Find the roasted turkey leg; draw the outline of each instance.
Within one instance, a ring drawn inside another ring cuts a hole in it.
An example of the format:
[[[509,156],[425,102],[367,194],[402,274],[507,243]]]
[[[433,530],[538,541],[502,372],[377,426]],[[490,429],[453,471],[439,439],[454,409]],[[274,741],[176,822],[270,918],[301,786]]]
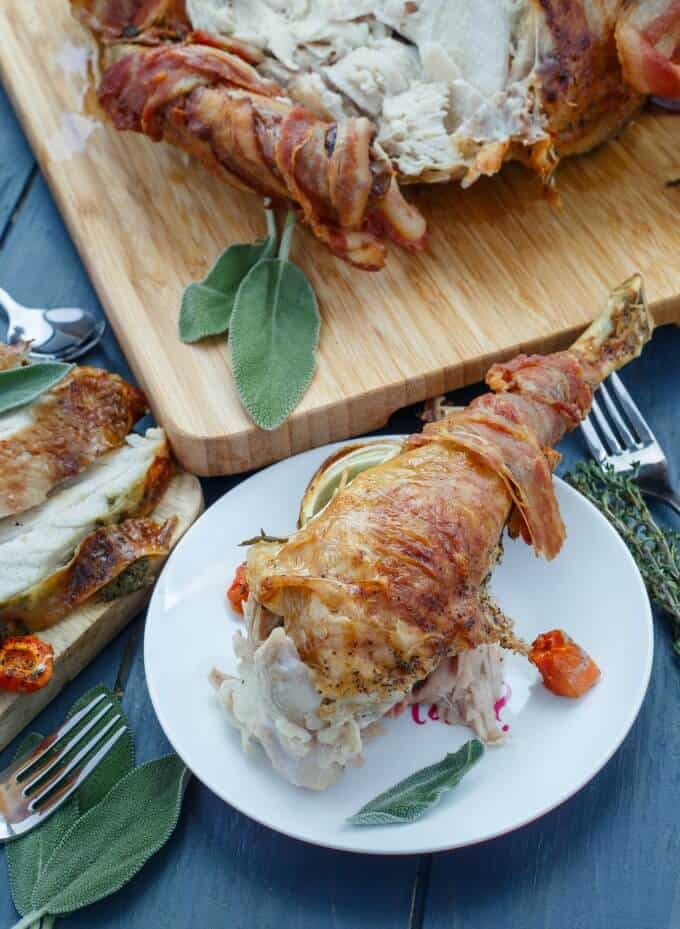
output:
[[[589,411],[593,388],[609,373],[637,355],[653,330],[639,277],[632,278],[612,293],[606,311],[569,350],[546,356],[523,356],[491,368],[486,381],[493,390],[408,439],[399,455],[362,473],[338,493],[326,509],[282,544],[262,542],[251,547],[248,558],[248,640],[238,644],[242,660],[238,679],[219,682],[231,718],[246,736],[259,739],[276,767],[294,782],[312,787],[326,787],[361,749],[360,730],[421,688],[452,687],[450,658],[487,655],[500,645],[526,650],[488,594],[485,585],[498,554],[504,526],[532,543],[537,553],[553,559],[559,551],[565,532],[554,493],[551,470],[558,456],[550,448]],[[473,688],[489,670],[481,659],[468,684]]]

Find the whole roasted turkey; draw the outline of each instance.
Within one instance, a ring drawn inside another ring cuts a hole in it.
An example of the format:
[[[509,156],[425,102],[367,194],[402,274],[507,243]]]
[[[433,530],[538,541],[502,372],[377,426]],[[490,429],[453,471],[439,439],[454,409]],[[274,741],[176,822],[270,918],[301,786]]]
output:
[[[246,605],[247,637],[237,634],[238,676],[213,675],[231,721],[240,729],[245,746],[252,740],[261,744],[276,770],[294,784],[320,790],[335,782],[346,766],[360,761],[363,733],[376,721],[408,702],[436,703],[443,719],[468,724],[487,742],[501,738],[493,708],[501,693],[503,648],[529,651],[486,589],[489,576],[500,555],[499,544],[505,525],[550,560],[557,555],[566,535],[553,487],[554,444],[589,411],[593,389],[611,372],[637,355],[653,330],[638,276],[613,291],[606,310],[568,351],[545,356],[523,356],[491,368],[486,378],[491,391],[407,439],[398,455],[363,472],[338,491],[326,508],[284,542],[260,541],[249,549],[246,574],[249,595]]]
[[[335,253],[361,268],[378,269],[384,264],[388,239],[411,249],[424,246],[425,221],[402,197],[398,184],[458,180],[466,187],[483,174],[494,174],[510,158],[526,163],[549,184],[560,158],[585,151],[611,137],[639,109],[648,93],[680,98],[680,0],[386,0],[186,0],[93,0],[71,0],[74,12],[101,39],[110,62],[99,87],[99,100],[117,127],[171,142],[190,153],[229,183],[281,202],[294,202],[316,235]]]

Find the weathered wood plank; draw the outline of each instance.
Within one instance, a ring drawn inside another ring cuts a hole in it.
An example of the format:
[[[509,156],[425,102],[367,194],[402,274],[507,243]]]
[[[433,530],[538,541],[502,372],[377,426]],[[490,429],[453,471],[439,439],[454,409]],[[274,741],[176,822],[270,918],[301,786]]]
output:
[[[1,241],[11,220],[17,204],[34,168],[35,161],[4,90],[0,87],[0,241]]]
[[[637,722],[624,744],[600,775],[567,804],[535,823],[511,835],[476,847],[434,857],[423,929],[539,929],[673,929],[678,925],[677,864],[680,847],[680,824],[676,800],[680,787],[680,671],[671,650],[665,621],[657,613],[656,652],[650,689]],[[680,461],[680,422],[677,415],[680,331],[667,326],[658,331],[642,358],[625,370],[625,381],[674,462]],[[578,433],[563,443],[566,454],[561,471],[586,454]],[[668,509],[656,508],[659,517],[679,524]]]

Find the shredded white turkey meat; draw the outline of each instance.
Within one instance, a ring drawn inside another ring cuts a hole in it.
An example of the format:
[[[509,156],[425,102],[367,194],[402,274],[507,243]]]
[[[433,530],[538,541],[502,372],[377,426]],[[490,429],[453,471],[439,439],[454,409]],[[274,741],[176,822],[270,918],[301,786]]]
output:
[[[509,146],[514,140],[528,145],[547,137],[535,92],[537,59],[546,40],[539,8],[518,0],[376,0],[294,0],[188,0],[188,12],[195,28],[228,35],[252,44],[277,60],[276,80],[285,86],[290,96],[324,118],[337,119],[343,115],[366,115],[376,123],[379,142],[405,180],[475,179],[480,173],[496,171],[506,150],[501,148],[489,162],[488,145]],[[260,66],[271,74],[271,57]]]
[[[238,676],[230,676],[214,670],[210,678],[218,692],[230,720],[240,731],[244,750],[248,749],[252,741],[259,743],[278,772],[294,785],[316,790],[326,789],[339,778],[346,766],[360,764],[362,744],[361,731],[381,717],[402,694],[396,695],[393,701],[362,706],[355,701],[342,708],[331,721],[320,719],[321,698],[314,684],[312,673],[300,659],[296,646],[279,625],[272,628],[273,617],[250,597],[246,605],[247,639],[239,631],[234,638],[235,651],[239,659]]]
[[[480,646],[443,661],[421,686],[407,699],[409,703],[430,703],[436,705],[441,718],[452,724],[459,723],[470,727],[483,742],[491,743],[503,740],[503,734],[497,720],[495,707],[502,694],[503,681],[502,648],[496,643]]]
[[[443,662],[411,695],[395,694],[389,701],[358,700],[342,703],[331,721],[320,718],[321,697],[314,684],[313,673],[300,659],[296,646],[275,617],[256,602],[251,595],[246,605],[247,638],[238,631],[233,642],[239,662],[236,677],[214,670],[211,679],[233,725],[240,731],[243,748],[247,751],[253,741],[262,747],[276,771],[293,785],[321,791],[335,783],[346,767],[361,764],[362,738],[369,738],[368,727],[397,707],[415,703],[436,703],[441,718],[452,724],[461,723],[470,727],[485,742],[498,742],[503,736],[496,721],[495,706],[502,690],[502,649],[497,645],[484,645]]]

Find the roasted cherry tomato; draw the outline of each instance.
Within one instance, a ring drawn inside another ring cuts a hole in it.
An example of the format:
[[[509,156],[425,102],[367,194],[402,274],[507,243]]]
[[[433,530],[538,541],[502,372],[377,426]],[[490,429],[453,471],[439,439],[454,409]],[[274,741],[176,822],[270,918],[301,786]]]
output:
[[[249,593],[249,588],[246,576],[246,572],[247,568],[245,562],[237,568],[234,579],[228,590],[227,596],[232,606],[239,614],[243,615],[243,603],[248,599]]]
[[[590,656],[562,630],[552,630],[537,637],[532,646],[529,656],[530,661],[537,667],[547,688],[557,695],[574,698],[582,696],[599,680],[600,670]]]
[[[0,689],[17,692],[28,693],[41,689],[51,680],[53,672],[53,650],[52,646],[33,635],[7,637],[0,646]]]

